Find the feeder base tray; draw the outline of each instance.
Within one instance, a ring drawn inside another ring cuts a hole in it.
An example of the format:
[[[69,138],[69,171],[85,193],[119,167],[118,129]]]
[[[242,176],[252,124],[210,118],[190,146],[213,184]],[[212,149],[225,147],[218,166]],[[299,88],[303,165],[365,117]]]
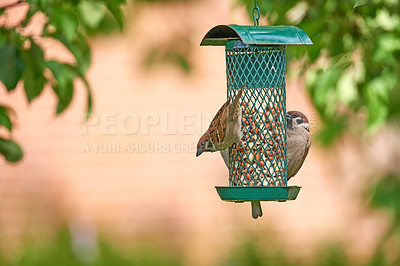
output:
[[[215,186],[216,189],[219,195],[222,200],[231,202],[235,202],[256,201],[254,200],[263,201],[276,201],[283,202],[287,200],[295,200],[299,192],[301,187],[297,186],[275,187],[223,187]]]

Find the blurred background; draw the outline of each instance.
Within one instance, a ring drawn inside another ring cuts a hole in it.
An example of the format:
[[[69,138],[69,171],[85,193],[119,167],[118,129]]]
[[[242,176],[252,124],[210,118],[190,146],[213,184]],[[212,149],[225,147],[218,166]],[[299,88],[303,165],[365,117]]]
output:
[[[220,200],[214,187],[228,185],[228,172],[219,154],[213,153],[195,158],[196,144],[215,113],[226,99],[225,60],[223,47],[199,47],[202,37],[214,26],[224,24],[252,25],[253,1],[184,0],[120,1],[0,1],[0,151],[4,156],[0,157],[0,265],[293,265],[400,265],[400,137],[399,133],[400,95],[398,88],[400,73],[400,1],[318,1],[259,1],[261,13],[260,25],[297,25],[309,35],[315,45],[306,47],[287,46],[287,110],[301,110],[309,117],[314,142],[302,168],[289,184],[303,187],[295,201],[262,203],[264,216],[253,221],[249,203],[228,203]]]

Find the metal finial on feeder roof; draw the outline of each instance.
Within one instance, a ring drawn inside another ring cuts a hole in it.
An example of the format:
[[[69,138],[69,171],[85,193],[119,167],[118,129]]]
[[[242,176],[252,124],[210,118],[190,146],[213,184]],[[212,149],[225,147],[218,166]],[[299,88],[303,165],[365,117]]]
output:
[[[229,187],[216,187],[222,200],[238,202],[260,200],[264,201],[275,200],[279,201],[292,200],[296,198],[300,188],[296,186],[287,187],[286,152],[286,94],[285,81],[286,61],[285,56],[286,52],[285,45],[312,45],[311,39],[300,29],[292,26],[255,26],[221,25],[215,27],[208,32],[202,40],[201,45],[224,45],[226,58],[227,96],[231,99],[236,95],[235,91],[246,81],[247,85],[242,97],[242,148],[229,150]]]

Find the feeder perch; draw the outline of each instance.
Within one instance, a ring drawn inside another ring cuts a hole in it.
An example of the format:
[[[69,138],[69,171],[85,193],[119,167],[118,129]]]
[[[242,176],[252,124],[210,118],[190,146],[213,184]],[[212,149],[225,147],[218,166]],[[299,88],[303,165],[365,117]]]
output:
[[[285,81],[286,59],[286,45],[312,45],[312,42],[305,32],[295,26],[254,26],[220,25],[213,28],[206,34],[201,43],[202,46],[225,46],[227,89],[227,97],[232,100],[246,81],[246,88],[242,96],[242,147],[229,149],[229,187],[215,187],[222,200],[235,202],[254,201],[283,201],[296,199],[300,189],[298,186],[287,186],[286,137],[286,92]]]

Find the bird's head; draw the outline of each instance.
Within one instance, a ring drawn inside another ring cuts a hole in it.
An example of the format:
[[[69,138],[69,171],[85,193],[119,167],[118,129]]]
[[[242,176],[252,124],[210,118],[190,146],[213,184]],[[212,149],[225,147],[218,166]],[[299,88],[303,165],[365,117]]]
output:
[[[215,147],[214,144],[213,144],[209,134],[209,133],[208,129],[199,140],[197,147],[196,158],[204,152],[210,152],[215,151]]]
[[[297,127],[302,127],[309,132],[309,122],[307,118],[304,114],[299,111],[290,111],[286,113],[287,125],[288,129],[292,130],[293,129]]]

